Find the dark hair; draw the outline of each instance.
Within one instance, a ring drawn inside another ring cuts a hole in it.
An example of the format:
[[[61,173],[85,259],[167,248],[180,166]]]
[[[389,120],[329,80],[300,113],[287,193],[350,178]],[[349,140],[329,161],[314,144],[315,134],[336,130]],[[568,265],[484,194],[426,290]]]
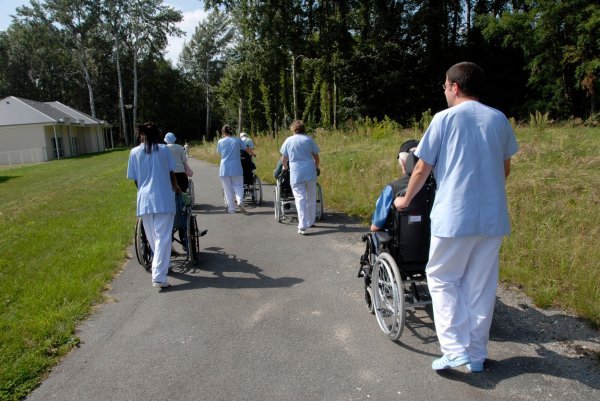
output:
[[[477,64],[470,62],[461,62],[450,67],[446,73],[446,79],[451,83],[457,83],[460,89],[465,95],[478,98],[482,95],[485,89],[484,71]]]
[[[294,120],[290,126],[290,129],[294,134],[299,132],[303,132],[305,131],[305,127],[303,121],[301,120]]]
[[[157,126],[152,122],[145,122],[138,126],[138,134],[144,136],[145,152],[148,154],[152,152],[152,150],[158,150],[158,144],[162,142],[161,136],[161,132]]]
[[[222,127],[221,132],[222,134],[231,135],[232,133],[233,132],[231,127],[227,124]]]

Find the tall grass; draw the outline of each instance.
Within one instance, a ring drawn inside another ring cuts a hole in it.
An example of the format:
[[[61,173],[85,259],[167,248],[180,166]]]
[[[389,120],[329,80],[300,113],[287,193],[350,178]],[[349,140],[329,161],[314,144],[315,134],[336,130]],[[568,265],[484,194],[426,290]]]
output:
[[[102,300],[102,292],[123,263],[127,246],[131,242],[135,213],[135,190],[133,184],[125,179],[128,152],[116,151],[110,153],[70,159],[23,167],[0,170],[0,290],[0,400],[16,400],[26,395],[38,384],[40,376],[71,348],[80,342],[74,332],[77,323],[89,313],[94,303]]]
[[[513,230],[512,235],[505,239],[501,252],[501,280],[519,286],[541,307],[561,307],[587,319],[593,326],[600,327],[600,247],[596,244],[600,234],[600,129],[580,127],[549,128],[544,115],[539,115],[532,127],[518,127],[516,133],[522,150],[513,158],[512,171],[506,183]],[[362,218],[366,226],[382,187],[400,174],[396,157],[400,144],[411,138],[421,139],[422,133],[416,128],[428,125],[425,116],[422,123],[414,125],[414,129],[403,129],[390,121],[367,121],[346,127],[343,131],[317,130],[311,133],[321,149],[321,174],[319,181],[323,187],[325,207]],[[283,134],[275,138],[268,136],[255,136],[257,172],[264,181],[273,182],[272,172],[279,157],[279,149],[288,134]],[[192,152],[195,156],[217,163],[216,142],[195,147]]]

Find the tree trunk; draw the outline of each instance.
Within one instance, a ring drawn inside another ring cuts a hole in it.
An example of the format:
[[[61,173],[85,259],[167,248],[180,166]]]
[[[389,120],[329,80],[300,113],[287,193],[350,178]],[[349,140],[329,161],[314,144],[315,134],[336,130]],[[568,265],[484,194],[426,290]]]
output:
[[[238,114],[238,126],[240,133],[244,129],[243,124],[243,99],[240,95],[239,99]]]
[[[133,93],[133,99],[132,120],[132,127],[136,126],[137,117],[138,95],[138,73],[137,69],[138,65],[138,53],[137,51],[133,53],[133,73],[134,77],[133,84],[134,88]],[[135,141],[134,134],[132,131],[132,143],[136,142]]]
[[[209,140],[211,139],[210,130],[210,108],[209,87],[209,64],[207,60],[206,69],[206,118],[205,135],[208,141]]]
[[[121,118],[123,129],[123,138],[127,147],[129,147],[129,138],[126,117],[124,105],[123,92],[123,86],[122,73],[120,63],[120,55],[118,35],[116,32],[114,39],[115,45],[115,55],[116,63],[118,78],[118,87],[119,105]],[[132,137],[134,135],[132,132]]]

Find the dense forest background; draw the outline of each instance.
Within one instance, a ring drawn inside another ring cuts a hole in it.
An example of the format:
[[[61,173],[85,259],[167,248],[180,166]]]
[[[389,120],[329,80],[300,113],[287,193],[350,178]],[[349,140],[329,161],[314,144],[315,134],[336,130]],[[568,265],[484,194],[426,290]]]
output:
[[[341,128],[353,120],[390,118],[405,126],[417,124],[428,110],[434,113],[446,107],[441,87],[446,69],[456,62],[468,60],[483,66],[489,82],[484,102],[517,119],[527,119],[533,111],[547,112],[555,120],[575,119],[597,125],[599,119],[596,107],[600,70],[600,3],[590,0],[204,0],[209,17],[198,25],[193,36],[188,39],[176,66],[163,56],[169,35],[182,35],[177,26],[183,14],[158,0],[31,0],[30,5],[18,9],[8,30],[0,32],[0,98],[11,95],[41,101],[59,101],[113,124],[124,146],[133,143],[132,123],[150,119],[187,140],[211,139],[221,125],[228,122],[239,130],[274,134],[285,129],[294,118],[303,118],[309,127]]]

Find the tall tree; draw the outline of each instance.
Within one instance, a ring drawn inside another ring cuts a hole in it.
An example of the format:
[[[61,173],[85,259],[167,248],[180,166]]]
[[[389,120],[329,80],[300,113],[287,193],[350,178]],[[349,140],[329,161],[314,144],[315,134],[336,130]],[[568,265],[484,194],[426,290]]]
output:
[[[104,40],[99,33],[100,12],[99,3],[94,0],[47,0],[43,3],[33,0],[30,7],[23,6],[17,9],[18,18],[39,27],[43,26],[51,32],[54,38],[77,63],[88,90],[90,111],[92,116],[96,118],[96,110],[94,92],[96,61],[93,53],[97,42]]]
[[[527,62],[526,67],[529,73],[528,86],[533,96],[527,106],[530,111],[535,110],[550,111],[554,117],[563,118],[573,115],[584,117],[595,109],[595,94],[599,88],[600,60],[600,5],[595,0],[539,0],[535,2],[528,2],[522,10],[506,10],[498,19],[491,15],[481,19],[484,34],[488,39],[502,37],[505,47],[515,47],[521,50]],[[588,107],[582,107],[586,102]]]
[[[140,80],[138,73],[138,65],[141,60],[147,57],[162,57],[162,51],[167,47],[169,35],[182,35],[181,30],[175,25],[182,20],[182,13],[170,6],[163,5],[163,0],[131,0],[127,9],[128,12],[124,15],[123,28],[126,33],[126,43],[131,53],[133,69],[133,122],[137,121],[138,97],[138,87]]]
[[[217,9],[213,9],[208,15],[207,19],[199,23],[190,41],[184,46],[180,58],[180,65],[185,73],[189,74],[199,81],[203,83],[205,90],[206,113],[205,136],[210,139],[212,137],[210,127],[211,97],[212,93],[211,86],[217,84],[224,68],[224,58],[227,46],[232,40],[234,33],[228,17],[225,13]]]

